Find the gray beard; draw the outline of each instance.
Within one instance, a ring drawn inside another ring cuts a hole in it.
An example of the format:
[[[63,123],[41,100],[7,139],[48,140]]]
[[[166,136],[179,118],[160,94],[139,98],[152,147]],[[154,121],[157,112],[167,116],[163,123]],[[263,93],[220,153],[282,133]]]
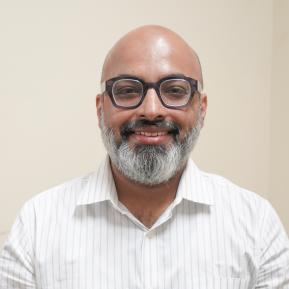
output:
[[[100,124],[102,138],[113,165],[126,177],[132,181],[141,184],[149,186],[154,186],[166,182],[174,176],[185,166],[190,154],[196,143],[199,136],[202,125],[202,121],[199,108],[196,124],[186,135],[181,142],[177,136],[169,145],[137,145],[133,147],[130,147],[126,139],[121,139],[117,144],[116,138],[111,128],[106,127],[103,118],[103,113],[101,113]]]

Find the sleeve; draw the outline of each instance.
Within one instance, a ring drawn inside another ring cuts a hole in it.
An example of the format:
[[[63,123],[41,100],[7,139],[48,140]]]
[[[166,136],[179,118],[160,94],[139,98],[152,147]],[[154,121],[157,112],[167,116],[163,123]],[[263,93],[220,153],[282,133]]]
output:
[[[275,211],[270,204],[266,202],[265,214],[261,226],[259,254],[259,261],[260,259],[257,281],[255,289],[267,288],[274,289],[289,289],[289,242],[285,231]]]
[[[34,224],[34,214],[32,209],[26,204],[21,211],[12,228],[8,238],[0,254],[0,289],[21,289],[36,288],[34,269],[34,256],[33,235],[32,235]]]

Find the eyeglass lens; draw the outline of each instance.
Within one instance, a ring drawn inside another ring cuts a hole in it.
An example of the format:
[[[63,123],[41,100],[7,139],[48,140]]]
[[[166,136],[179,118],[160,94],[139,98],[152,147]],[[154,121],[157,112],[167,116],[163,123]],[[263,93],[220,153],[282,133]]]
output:
[[[114,84],[112,88],[112,93],[116,103],[119,105],[126,107],[137,105],[141,99],[141,98],[143,94],[143,86],[141,82],[136,80],[128,79],[120,79],[122,80],[117,80]]]

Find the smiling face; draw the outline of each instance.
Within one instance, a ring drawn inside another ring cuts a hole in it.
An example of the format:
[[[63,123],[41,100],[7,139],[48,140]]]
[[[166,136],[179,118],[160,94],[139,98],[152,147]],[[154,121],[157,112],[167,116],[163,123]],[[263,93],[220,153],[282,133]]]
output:
[[[189,148],[184,142],[191,138],[192,134],[197,138],[196,127],[201,128],[206,110],[206,96],[196,93],[186,107],[178,109],[166,108],[161,102],[155,90],[149,88],[141,105],[133,109],[125,109],[115,107],[106,93],[98,95],[96,100],[99,119],[104,138],[110,136],[115,146],[114,150],[118,150],[125,142],[126,149],[136,154],[140,152],[145,153],[139,161],[147,162],[148,158],[168,157],[169,150],[175,154],[173,147],[183,148],[187,147],[186,151],[180,150],[178,163],[172,174],[176,173],[188,158],[188,154],[193,145]],[[146,82],[156,82],[165,77],[178,74],[185,75],[197,80],[201,80],[201,72],[197,56],[193,51],[181,38],[171,31],[161,27],[149,26],[132,31],[125,36],[112,48],[105,61],[102,76],[102,82],[120,75],[130,75],[141,79]],[[119,155],[113,156],[112,150],[108,148],[108,141],[104,139],[107,148],[114,165],[119,168]],[[169,175],[158,183],[163,182],[174,175]],[[147,174],[142,179],[153,178]],[[139,181],[129,176],[130,180]],[[129,161],[124,158],[124,162]],[[145,168],[140,168],[141,172]]]

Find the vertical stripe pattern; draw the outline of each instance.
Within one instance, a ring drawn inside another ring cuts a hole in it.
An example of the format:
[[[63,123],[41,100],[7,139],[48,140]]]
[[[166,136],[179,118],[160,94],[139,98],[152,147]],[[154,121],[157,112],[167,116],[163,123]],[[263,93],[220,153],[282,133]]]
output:
[[[151,228],[147,228],[128,211],[118,200],[108,158],[106,159],[96,172],[63,184],[38,195],[24,205],[15,223],[0,255],[0,289],[25,289],[30,288],[51,289],[210,289],[289,288],[289,245],[288,238],[274,210],[267,201],[253,193],[239,187],[221,177],[200,171],[190,159],[181,179],[176,198]]]

